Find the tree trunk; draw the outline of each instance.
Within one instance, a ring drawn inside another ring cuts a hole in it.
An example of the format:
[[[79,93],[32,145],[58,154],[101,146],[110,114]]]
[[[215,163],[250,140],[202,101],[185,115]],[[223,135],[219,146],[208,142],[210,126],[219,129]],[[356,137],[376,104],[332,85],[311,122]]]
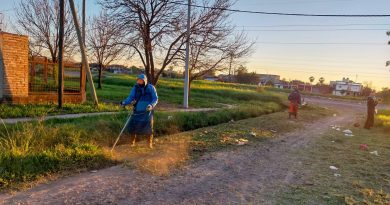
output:
[[[190,102],[191,92],[191,85],[194,79],[189,78],[189,82],[188,87],[189,87],[188,92],[188,98]]]
[[[102,89],[102,71],[103,67],[100,63],[99,68],[98,83],[98,89]]]

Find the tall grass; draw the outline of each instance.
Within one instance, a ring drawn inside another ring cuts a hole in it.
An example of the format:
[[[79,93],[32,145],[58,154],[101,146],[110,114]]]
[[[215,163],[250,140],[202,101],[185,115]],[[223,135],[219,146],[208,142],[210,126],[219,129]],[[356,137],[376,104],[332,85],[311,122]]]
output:
[[[105,155],[100,147],[93,143],[82,140],[83,131],[74,129],[70,126],[54,127],[47,127],[41,122],[36,123],[25,123],[10,127],[6,127],[4,123],[0,133],[0,190],[12,187],[20,183],[32,181],[52,173],[70,170],[89,168],[89,169],[102,167],[112,163],[111,159]]]
[[[54,104],[36,104],[16,105],[0,104],[0,118],[8,118],[29,117],[37,117],[49,115],[79,113],[105,112],[112,111],[120,111],[120,106],[116,105],[101,103],[97,109],[92,103],[84,103],[82,104],[64,104],[64,107],[61,109],[58,108],[58,105]]]

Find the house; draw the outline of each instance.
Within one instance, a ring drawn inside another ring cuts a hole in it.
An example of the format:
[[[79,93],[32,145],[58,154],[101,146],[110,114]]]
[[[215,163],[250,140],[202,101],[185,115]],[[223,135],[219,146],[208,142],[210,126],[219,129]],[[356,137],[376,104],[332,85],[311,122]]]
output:
[[[279,75],[265,74],[260,74],[258,75],[259,79],[259,85],[274,85],[280,82],[280,77]]]
[[[330,84],[333,89],[333,95],[340,96],[360,96],[362,93],[363,87],[361,83],[356,83],[352,81],[347,78],[343,78],[343,80],[337,81],[331,81]]]
[[[207,81],[213,81],[214,82],[219,80],[219,78],[215,76],[207,75],[206,77],[205,75],[203,79]]]

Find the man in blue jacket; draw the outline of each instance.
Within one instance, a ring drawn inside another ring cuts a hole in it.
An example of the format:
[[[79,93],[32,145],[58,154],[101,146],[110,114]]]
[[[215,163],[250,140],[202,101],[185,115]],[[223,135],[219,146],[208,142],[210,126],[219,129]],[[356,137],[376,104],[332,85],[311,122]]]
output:
[[[154,86],[147,83],[147,78],[144,74],[140,74],[137,78],[137,83],[132,89],[129,96],[123,101],[121,103],[122,107],[130,104],[133,105],[133,113],[127,126],[127,130],[131,137],[131,145],[134,146],[136,141],[136,135],[143,135],[148,137],[148,143],[150,148],[153,148],[153,121],[154,109],[158,102],[158,98],[156,90]]]

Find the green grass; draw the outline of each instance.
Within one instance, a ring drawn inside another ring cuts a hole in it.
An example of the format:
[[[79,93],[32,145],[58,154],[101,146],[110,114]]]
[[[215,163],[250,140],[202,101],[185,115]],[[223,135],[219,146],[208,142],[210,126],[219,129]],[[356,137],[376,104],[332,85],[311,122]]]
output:
[[[58,109],[56,104],[40,104],[16,105],[0,104],[0,118],[33,117],[49,115],[77,113],[103,112],[108,111],[119,111],[119,102],[123,100],[129,95],[130,91],[136,80],[136,76],[132,75],[110,74],[106,72],[103,84],[103,89],[97,89],[97,94],[100,101],[101,102],[99,108],[95,108],[91,102],[82,104],[65,104],[64,109]],[[199,108],[212,107],[224,107],[224,104],[237,105],[245,103],[254,104],[257,102],[281,102],[283,98],[286,98],[285,94],[271,91],[266,91],[256,92],[256,86],[202,81],[194,81],[192,85],[190,101],[189,103],[191,107]],[[175,107],[181,107],[183,99],[183,84],[182,80],[174,79],[166,79],[162,78],[157,86],[160,104],[169,105]]]
[[[97,109],[92,103],[85,103],[83,104],[64,104],[64,107],[60,110],[56,104],[36,104],[16,105],[0,104],[0,118],[8,118],[31,117],[37,117],[51,115],[62,114],[81,113],[104,112],[115,111],[119,111],[120,107],[116,105],[101,103]]]
[[[362,129],[352,129],[355,137],[345,137],[342,132],[330,131],[317,141],[309,148],[298,151],[296,154],[302,161],[305,166],[297,167],[298,171],[305,173],[304,183],[296,184],[292,184],[286,188],[284,193],[280,194],[278,203],[283,204],[314,204],[390,204],[390,142],[389,133],[381,127],[369,131]],[[368,144],[368,150],[359,150],[360,144]],[[335,166],[340,169],[336,172],[330,170],[328,166]],[[373,151],[378,151],[379,157],[369,153]],[[334,173],[342,174],[338,177],[334,176]]]
[[[277,101],[285,94],[263,91],[265,92],[256,92],[256,86],[215,82],[201,81],[192,82],[190,101],[189,103],[191,107],[221,107],[221,104],[239,104],[249,100],[256,101],[264,101],[268,102],[273,101]],[[102,90],[97,90],[97,93],[100,98],[118,102],[126,98],[130,91],[132,86],[135,84],[136,76],[130,75],[122,75],[106,74],[104,81]],[[183,81],[176,79],[167,79],[161,78],[156,88],[161,102],[172,104],[178,106],[182,105],[183,97]]]

